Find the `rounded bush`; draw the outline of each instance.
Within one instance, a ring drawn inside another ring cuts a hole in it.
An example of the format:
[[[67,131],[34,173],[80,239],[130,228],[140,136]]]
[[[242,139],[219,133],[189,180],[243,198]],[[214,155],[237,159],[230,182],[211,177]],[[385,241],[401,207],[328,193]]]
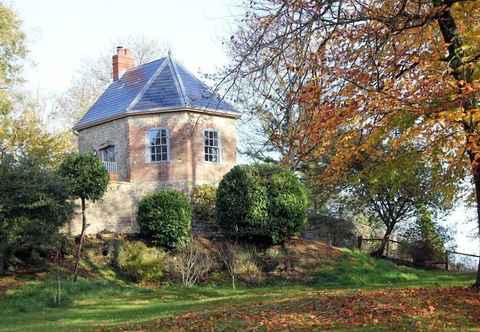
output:
[[[255,173],[255,170],[249,166],[235,166],[231,171],[226,174],[220,183],[217,192],[217,221],[223,231],[228,237],[252,240],[263,237],[268,237],[268,200],[266,188]]]
[[[190,202],[185,194],[174,190],[164,190],[148,195],[141,200],[138,207],[138,221],[141,236],[158,246],[170,249],[176,248],[187,242],[191,234],[191,224],[192,216]]]
[[[274,244],[283,242],[291,236],[299,232],[306,223],[306,210],[308,202],[307,194],[304,186],[293,173],[279,166],[270,164],[258,164],[249,166],[238,166],[232,169],[222,180],[217,191],[217,216],[218,222],[227,236],[247,240],[265,240]]]
[[[269,225],[273,243],[278,243],[282,242],[292,235],[300,232],[304,226],[307,218],[306,213],[308,202],[307,194],[304,186],[292,172],[284,170],[279,170],[272,174],[264,174],[263,177],[267,183],[267,187],[269,199]]]

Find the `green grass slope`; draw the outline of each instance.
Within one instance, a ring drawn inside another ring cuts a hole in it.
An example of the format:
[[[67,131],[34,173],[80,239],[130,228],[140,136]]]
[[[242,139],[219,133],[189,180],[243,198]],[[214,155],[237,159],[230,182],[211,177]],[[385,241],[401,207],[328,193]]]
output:
[[[110,329],[125,328],[130,326],[146,324],[151,321],[177,316],[189,312],[198,312],[217,308],[228,305],[249,305],[253,303],[273,303],[280,300],[298,299],[319,292],[353,292],[359,289],[364,290],[419,287],[425,288],[440,287],[465,286],[473,283],[474,278],[473,274],[466,274],[419,270],[406,267],[401,267],[387,261],[373,259],[361,253],[344,250],[326,248],[324,244],[310,242],[290,246],[282,257],[290,262],[291,272],[271,272],[262,284],[257,287],[241,287],[235,290],[228,287],[228,280],[215,286],[209,284],[188,289],[177,286],[154,288],[144,288],[115,279],[110,274],[108,280],[103,277],[81,280],[75,284],[70,281],[62,281],[60,285],[55,279],[47,276],[44,280],[27,281],[21,286],[7,288],[5,292],[0,292],[0,331],[96,331],[99,327]],[[61,292],[60,304],[55,300],[60,286]],[[296,278],[290,278],[293,270]]]

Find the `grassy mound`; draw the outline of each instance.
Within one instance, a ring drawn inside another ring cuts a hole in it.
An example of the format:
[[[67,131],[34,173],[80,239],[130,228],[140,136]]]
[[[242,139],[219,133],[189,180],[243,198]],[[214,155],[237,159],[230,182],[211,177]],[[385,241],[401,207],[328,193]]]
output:
[[[403,266],[399,266],[390,261],[381,259],[375,259],[359,252],[347,250],[343,250],[343,254],[334,263],[324,266],[314,273],[314,284],[324,287],[360,287],[364,288],[385,287],[395,287],[416,286],[421,287],[430,285],[435,286],[441,285],[445,286],[452,285],[458,285],[459,282],[464,282],[466,286],[472,280],[472,274],[466,273],[452,273],[444,271],[417,269]]]
[[[280,319],[268,320],[274,315],[258,316],[258,312],[278,312],[289,317],[301,306],[308,306],[309,314],[304,323],[314,325],[294,325],[291,329],[316,326],[322,329],[332,327],[323,323],[328,318],[335,327],[359,326],[347,320],[341,324],[322,308],[331,307],[331,314],[338,312],[337,307],[361,317],[365,309],[359,306],[364,302],[351,302],[362,293],[369,308],[383,307],[385,298],[393,303],[400,295],[405,297],[404,307],[409,305],[413,310],[405,318],[413,317],[421,308],[428,319],[432,305],[437,307],[435,295],[447,292],[437,287],[467,286],[473,283],[474,275],[421,270],[398,266],[388,261],[374,259],[362,253],[331,247],[322,242],[294,240],[282,245],[264,250],[239,249],[248,253],[248,258],[257,265],[263,275],[261,283],[253,284],[245,283],[236,289],[229,288],[228,275],[213,271],[201,287],[185,288],[173,283],[154,288],[142,287],[117,278],[115,272],[107,266],[108,258],[92,245],[87,251],[83,264],[84,274],[77,284],[64,278],[59,285],[54,273],[31,280],[12,277],[0,278],[0,316],[2,320],[0,331],[83,331],[118,330],[124,328],[128,330],[156,330],[160,327],[183,328],[177,319],[185,316],[185,322],[192,322],[191,312],[197,320],[191,328],[199,330],[205,323],[218,324],[217,316],[224,320],[226,330],[244,330],[246,321],[251,321],[257,326],[278,323]],[[476,302],[458,318],[466,320],[457,324],[452,317],[451,326],[470,326],[473,322],[471,312],[477,312],[478,306]],[[438,313],[442,316],[447,310],[453,310],[458,307],[455,301],[459,288],[454,288],[446,300],[438,300],[438,307],[447,300],[450,304]],[[410,303],[410,296],[406,288],[415,288],[429,300]],[[202,239],[205,249],[215,254],[216,244]],[[365,324],[382,323],[382,314],[372,316]],[[272,330],[282,330],[282,326],[272,326]],[[332,306],[333,301],[338,301],[338,306]],[[207,317],[197,316],[198,312]],[[251,317],[245,321],[242,317]]]

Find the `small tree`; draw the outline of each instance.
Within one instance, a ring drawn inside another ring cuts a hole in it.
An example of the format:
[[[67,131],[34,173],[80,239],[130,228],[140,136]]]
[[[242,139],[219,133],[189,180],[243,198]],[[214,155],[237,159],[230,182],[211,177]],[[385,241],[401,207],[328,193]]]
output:
[[[234,290],[236,287],[236,282],[238,271],[238,261],[237,256],[238,246],[234,243],[223,241],[218,246],[218,255],[223,264],[231,279],[232,287]]]
[[[425,266],[430,262],[440,262],[444,260],[447,248],[447,243],[451,241],[451,238],[445,228],[441,227],[434,222],[431,213],[425,208],[419,208],[419,214],[414,223],[401,234],[407,252],[417,266]]]
[[[190,241],[179,248],[174,258],[174,266],[176,271],[181,275],[182,283],[185,287],[191,287],[198,283],[201,277],[207,274],[213,264],[212,259],[206,250],[203,249],[199,244],[194,241]]]
[[[384,226],[384,235],[379,248],[372,253],[373,256],[382,256],[391,236],[401,224],[418,216],[419,211],[418,207],[422,206],[434,212],[441,212],[451,207],[455,192],[456,183],[449,180],[448,174],[444,173],[443,169],[424,160],[418,151],[406,149],[398,152],[392,156],[386,152],[379,158],[374,158],[354,166],[351,182],[347,185],[346,196],[346,202],[359,211],[364,211]]]
[[[74,282],[78,277],[78,268],[80,260],[85,233],[87,227],[86,218],[86,200],[94,202],[102,198],[106,191],[109,181],[109,175],[102,163],[94,154],[90,153],[84,154],[71,154],[66,157],[60,166],[59,170],[59,174],[67,180],[69,185],[69,191],[72,198],[78,198],[81,200],[82,220],[82,226],[76,254],[76,258],[74,272]]]

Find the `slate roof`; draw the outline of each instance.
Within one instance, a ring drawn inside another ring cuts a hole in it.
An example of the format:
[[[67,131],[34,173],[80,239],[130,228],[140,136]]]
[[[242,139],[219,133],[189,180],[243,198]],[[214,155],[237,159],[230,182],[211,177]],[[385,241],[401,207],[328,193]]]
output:
[[[231,116],[240,116],[239,112],[230,104],[214,93],[201,81],[181,65],[177,63],[170,57],[166,57],[129,69],[119,80],[112,82],[105,91],[75,126],[74,129],[80,129],[120,117],[148,111],[164,111],[182,109],[203,110]]]

